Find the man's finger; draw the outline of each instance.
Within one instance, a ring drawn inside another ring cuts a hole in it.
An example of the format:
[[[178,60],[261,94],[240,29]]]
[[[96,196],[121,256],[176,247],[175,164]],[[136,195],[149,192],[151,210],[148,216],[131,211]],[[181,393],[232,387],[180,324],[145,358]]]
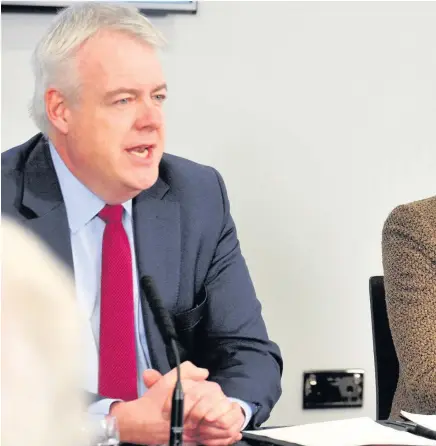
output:
[[[238,436],[234,437],[230,437],[226,439],[216,439],[208,440],[200,442],[200,444],[202,444],[206,446],[223,446],[232,445],[236,443],[242,439],[242,435],[239,434]]]
[[[242,428],[245,418],[244,412],[239,404],[235,402],[231,402],[232,410],[226,413],[221,417],[215,421],[216,427],[223,429],[228,429],[236,423],[240,423],[238,430]]]
[[[212,411],[216,411],[223,416],[226,412],[231,410],[232,408],[231,404],[227,397],[223,394],[216,398],[207,393],[205,393],[195,404],[192,408],[187,415],[187,423],[192,423],[193,425],[197,425],[206,419],[206,415]]]
[[[188,380],[184,380],[182,383],[183,392],[185,393],[184,402],[184,412],[191,407],[193,403],[189,404],[189,398],[186,397],[186,393],[188,393],[188,396],[192,388],[198,385],[197,381]],[[170,418],[172,404],[172,400],[174,387],[169,389],[166,400],[164,404],[163,411],[163,418]]]
[[[197,367],[192,363],[190,361],[186,361],[181,364],[180,369],[181,375],[181,379],[184,380],[203,381],[207,379],[209,372],[207,369]],[[168,386],[169,385],[174,386],[176,382],[177,376],[177,369],[175,368],[163,376]]]
[[[224,439],[232,437],[239,433],[237,430],[235,431],[226,430],[217,428],[213,426],[206,426],[202,424],[196,431],[197,437],[203,440],[210,439]]]
[[[231,403],[223,393],[220,386],[218,384],[211,382],[198,383],[200,384],[196,387],[191,389],[191,391],[185,393],[185,400],[188,399],[185,410],[185,422],[193,428],[202,421],[206,414],[211,411],[214,407],[219,406],[223,413],[232,409]]]
[[[183,437],[183,442],[186,443],[197,443],[197,440],[195,439],[195,435],[192,431],[188,431],[184,430]]]
[[[230,400],[224,395],[228,403],[228,405],[226,405],[222,404],[213,406],[210,411],[208,411],[204,417],[204,421],[209,424],[214,424],[220,417],[224,416],[224,414],[233,409],[233,407]]]
[[[193,411],[197,404],[209,393],[210,393],[208,384],[210,383],[205,382],[203,383],[196,383],[198,384],[185,392],[184,405],[184,422],[186,427],[193,430],[197,428],[198,423],[201,418],[198,414]]]
[[[204,422],[199,425],[197,431],[198,435],[205,438],[225,438],[239,434],[241,430],[242,425],[239,419],[235,419],[234,423],[227,429],[222,429],[212,424],[209,424]]]
[[[186,361],[181,364],[180,369],[181,375],[181,379],[188,379],[196,381],[201,381],[206,379],[209,375],[209,371],[204,368],[200,368],[196,366],[190,361]],[[173,369],[175,373],[177,369]]]
[[[188,437],[197,443],[209,446],[213,446],[234,444],[242,438],[240,430],[243,424],[243,420],[241,420],[241,414],[240,409],[237,409],[236,406],[232,406],[232,411],[233,424],[227,429],[221,429],[212,424],[207,423],[204,421],[199,424],[196,429],[189,428],[185,425],[185,432]]]
[[[152,369],[148,369],[143,372],[143,380],[146,387],[149,388],[153,386],[157,381],[162,378],[162,374],[156,370]]]
[[[240,433],[236,433],[235,435],[231,435],[226,437],[218,438],[213,438],[208,436],[206,437],[200,435],[195,438],[195,441],[200,444],[207,446],[220,446],[231,445],[241,440],[242,438],[242,434]]]

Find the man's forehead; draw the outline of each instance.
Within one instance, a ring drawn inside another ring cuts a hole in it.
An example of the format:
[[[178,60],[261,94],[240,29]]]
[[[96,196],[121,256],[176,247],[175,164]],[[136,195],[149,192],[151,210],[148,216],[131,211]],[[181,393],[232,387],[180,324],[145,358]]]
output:
[[[165,83],[162,65],[156,52],[151,46],[133,41],[127,37],[124,42],[120,39],[115,41],[108,37],[107,40],[103,37],[97,36],[95,40],[87,45],[82,47],[77,55],[79,70],[85,81],[87,80],[91,82],[97,77],[100,85],[108,84],[106,90],[127,87],[128,88],[143,88],[146,86],[153,88]]]
[[[76,54],[80,62],[86,65],[94,62],[102,66],[116,62],[116,59],[124,59],[124,63],[133,62],[137,62],[151,60],[155,63],[160,63],[156,49],[146,42],[137,37],[131,35],[127,33],[115,30],[104,30],[98,32],[92,36],[80,46]],[[129,53],[141,53],[141,57],[136,58],[133,60],[129,57]]]

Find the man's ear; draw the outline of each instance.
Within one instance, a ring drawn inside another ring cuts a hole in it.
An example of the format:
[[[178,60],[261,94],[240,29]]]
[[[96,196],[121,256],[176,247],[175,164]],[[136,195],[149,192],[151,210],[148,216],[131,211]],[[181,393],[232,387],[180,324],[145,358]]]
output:
[[[45,96],[46,112],[49,120],[54,127],[60,132],[64,135],[68,133],[68,120],[69,110],[67,107],[65,98],[62,93],[52,87],[46,91]]]

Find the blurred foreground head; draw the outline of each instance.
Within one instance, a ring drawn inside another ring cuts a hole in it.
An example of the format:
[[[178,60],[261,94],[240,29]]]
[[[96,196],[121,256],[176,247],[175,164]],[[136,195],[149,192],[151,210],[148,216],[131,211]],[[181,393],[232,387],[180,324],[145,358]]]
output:
[[[16,446],[28,443],[34,446],[76,446],[85,444],[81,430],[83,426],[84,406],[83,395],[81,391],[80,344],[80,319],[76,305],[72,280],[62,266],[58,264],[51,254],[34,236],[10,221],[2,217],[1,230],[2,253],[1,302],[1,400],[2,404],[1,419],[1,446]]]

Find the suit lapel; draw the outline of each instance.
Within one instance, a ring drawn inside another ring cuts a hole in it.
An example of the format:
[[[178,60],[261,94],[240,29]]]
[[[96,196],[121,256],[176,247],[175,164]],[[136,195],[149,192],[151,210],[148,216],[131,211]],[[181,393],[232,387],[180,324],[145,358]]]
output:
[[[74,277],[74,268],[68,219],[66,209],[54,165],[50,153],[49,144],[42,136],[31,151],[23,169],[23,182],[22,199],[19,205],[23,214],[28,217],[24,224],[45,241],[58,257],[67,265]],[[98,388],[98,351],[90,324],[85,324],[84,329],[84,337],[85,345],[84,354],[86,358],[85,362],[86,378],[86,389],[91,392],[96,392]]]
[[[175,305],[178,297],[180,276],[181,242],[180,229],[180,214],[179,203],[163,198],[170,187],[162,179],[158,179],[157,183],[150,189],[142,193],[134,200],[133,211],[133,219],[135,238],[135,245],[139,279],[146,275],[152,276],[165,307],[171,311]],[[146,299],[141,290],[141,297],[148,342],[153,366],[164,373],[170,369],[167,356],[162,354],[165,350],[165,346]]]
[[[44,137],[41,137],[32,150],[23,169],[22,198],[20,206],[28,213],[29,209],[35,216],[25,221],[26,225],[48,244],[57,256],[73,271],[73,262],[68,221],[66,210],[57,176],[51,158],[48,144]]]

